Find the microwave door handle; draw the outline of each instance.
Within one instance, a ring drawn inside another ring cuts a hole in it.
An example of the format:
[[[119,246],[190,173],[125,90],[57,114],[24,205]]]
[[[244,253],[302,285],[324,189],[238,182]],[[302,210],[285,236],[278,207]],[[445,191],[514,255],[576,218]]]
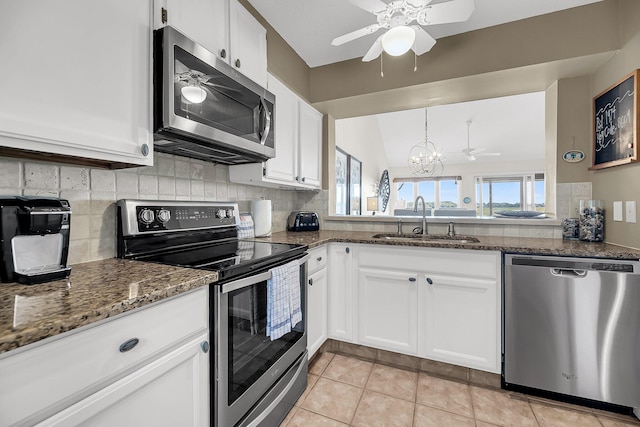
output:
[[[265,101],[264,98],[260,98],[260,100],[262,107],[262,113],[264,114],[265,120],[265,124],[260,141],[260,145],[265,145],[271,126],[271,115],[269,111],[268,106]]]

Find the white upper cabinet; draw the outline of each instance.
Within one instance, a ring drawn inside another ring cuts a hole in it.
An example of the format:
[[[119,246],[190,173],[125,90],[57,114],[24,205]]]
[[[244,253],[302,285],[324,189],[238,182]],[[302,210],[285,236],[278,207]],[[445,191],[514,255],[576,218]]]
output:
[[[153,164],[151,124],[151,90],[152,0],[114,0],[106,2],[89,2],[82,0],[67,0],[63,2],[45,2],[34,0],[1,3],[0,12],[0,55],[3,64],[0,79],[0,146],[46,153],[86,158],[117,166],[128,165],[149,165]]]
[[[288,182],[295,182],[297,174],[298,140],[298,97],[276,78],[270,75],[268,77],[268,88],[276,97],[275,130],[276,152],[276,156],[266,162],[264,174],[265,178]]]
[[[162,0],[156,2],[154,26],[156,28],[166,25],[174,27],[191,39],[198,42],[208,50],[222,58],[228,59],[229,45],[229,0]]]
[[[242,73],[263,87],[267,87],[267,52],[266,29],[236,0],[229,0],[230,20],[229,18],[230,41],[230,64]]]
[[[322,146],[322,114],[309,105],[300,100],[299,107],[299,179],[302,184],[317,188],[321,187]]]
[[[225,60],[240,72],[262,86],[267,87],[267,56],[266,29],[236,0],[157,0],[154,24],[156,28],[166,25],[170,25]]]
[[[269,74],[267,89],[276,96],[275,117],[275,138],[276,156],[263,163],[259,163],[240,165],[233,165],[229,167],[230,178],[232,182],[278,188],[285,187],[297,189],[321,189],[322,173],[322,114],[298,96],[274,76]]]

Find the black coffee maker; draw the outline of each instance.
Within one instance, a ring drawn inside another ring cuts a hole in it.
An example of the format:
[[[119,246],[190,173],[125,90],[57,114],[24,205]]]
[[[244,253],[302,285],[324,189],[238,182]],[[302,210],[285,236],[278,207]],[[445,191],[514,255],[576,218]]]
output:
[[[71,209],[67,200],[48,197],[30,196],[0,196],[0,247],[1,253],[0,278],[1,282],[17,282],[25,284],[32,284],[45,282],[68,277],[71,270],[67,265],[69,242]]]

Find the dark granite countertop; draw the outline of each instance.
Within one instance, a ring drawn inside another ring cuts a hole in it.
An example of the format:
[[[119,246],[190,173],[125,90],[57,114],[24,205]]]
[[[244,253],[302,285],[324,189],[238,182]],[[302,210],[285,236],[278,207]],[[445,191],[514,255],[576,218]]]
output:
[[[109,259],[74,265],[69,279],[34,285],[23,285],[15,283],[0,283],[0,353],[18,348],[55,335],[159,301],[208,284],[217,281],[217,273],[121,259]]]
[[[359,243],[404,246],[449,248],[454,249],[491,250],[514,253],[586,257],[622,259],[640,259],[640,250],[604,243],[596,243],[556,239],[515,237],[483,236],[474,236],[481,242],[477,243],[449,243],[440,241],[394,241],[372,238],[378,232],[354,231],[340,231],[323,230],[315,232],[275,232],[271,237],[257,239],[274,242],[306,244],[310,248],[331,242]]]

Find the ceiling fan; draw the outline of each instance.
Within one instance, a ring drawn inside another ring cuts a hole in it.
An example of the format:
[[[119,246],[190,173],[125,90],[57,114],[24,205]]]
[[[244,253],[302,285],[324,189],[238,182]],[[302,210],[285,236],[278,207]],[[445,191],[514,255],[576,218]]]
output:
[[[489,152],[485,153],[483,148],[470,148],[470,126],[472,122],[471,120],[466,121],[467,127],[467,148],[462,150],[462,153],[466,156],[467,160],[471,161],[475,161],[477,156],[500,156],[501,153],[497,152]]]
[[[397,0],[386,3],[381,0],[348,0],[352,4],[373,14],[377,17],[377,23],[354,31],[335,38],[331,44],[338,46],[364,36],[374,33],[382,28],[387,29],[385,33],[379,36],[361,61],[368,62],[379,56],[383,50],[389,54],[395,56],[401,55],[412,49],[416,55],[421,55],[429,51],[437,41],[420,26],[467,21],[474,10],[474,0],[452,0],[431,5],[432,0]],[[411,25],[414,21],[418,24]]]

